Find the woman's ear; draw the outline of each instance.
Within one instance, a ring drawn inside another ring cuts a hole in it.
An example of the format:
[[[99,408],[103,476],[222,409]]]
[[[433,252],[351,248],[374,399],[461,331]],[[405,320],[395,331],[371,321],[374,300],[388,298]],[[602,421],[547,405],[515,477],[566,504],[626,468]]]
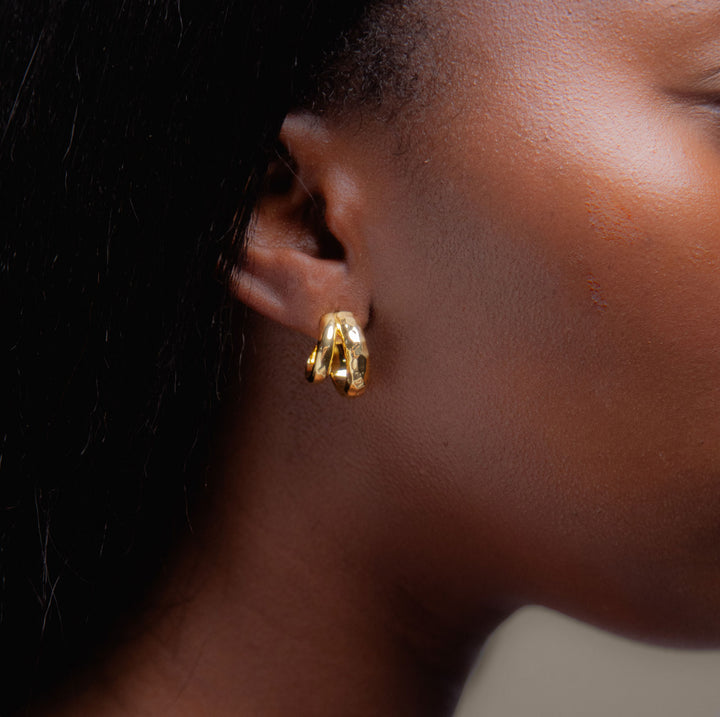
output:
[[[319,320],[324,314],[340,310],[351,311],[363,326],[367,323],[371,303],[367,254],[359,219],[362,215],[364,199],[360,184],[355,178],[342,144],[322,119],[308,113],[287,116],[279,137],[283,150],[269,168],[268,176],[251,220],[245,262],[232,270],[231,287],[234,296],[261,315],[316,339]]]

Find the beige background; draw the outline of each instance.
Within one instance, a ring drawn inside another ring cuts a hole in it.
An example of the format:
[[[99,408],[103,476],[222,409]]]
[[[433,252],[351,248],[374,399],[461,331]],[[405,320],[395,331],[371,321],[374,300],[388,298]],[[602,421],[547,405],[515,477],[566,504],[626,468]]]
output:
[[[517,613],[494,634],[483,651],[456,713],[456,717],[720,717],[720,651],[693,651],[665,649],[643,645],[618,638],[541,608],[528,608]]]

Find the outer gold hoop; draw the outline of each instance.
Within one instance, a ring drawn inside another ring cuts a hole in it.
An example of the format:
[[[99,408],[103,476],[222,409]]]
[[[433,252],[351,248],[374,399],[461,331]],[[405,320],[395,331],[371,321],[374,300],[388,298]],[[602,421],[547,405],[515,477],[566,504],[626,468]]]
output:
[[[324,315],[320,322],[320,337],[306,363],[306,377],[309,382],[320,382],[330,375],[338,392],[349,397],[359,396],[367,386],[369,363],[368,349],[362,330],[351,312],[342,311]]]

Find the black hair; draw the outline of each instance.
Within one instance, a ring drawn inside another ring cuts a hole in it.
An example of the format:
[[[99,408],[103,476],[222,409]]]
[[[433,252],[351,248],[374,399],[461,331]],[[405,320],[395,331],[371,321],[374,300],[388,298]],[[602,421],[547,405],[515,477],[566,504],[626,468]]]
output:
[[[7,0],[0,10],[0,268],[2,283],[4,359],[3,423],[0,447],[0,653],[4,667],[0,714],[9,714],[88,654],[122,611],[137,603],[178,532],[187,527],[186,511],[192,492],[202,485],[214,415],[231,369],[231,313],[220,258],[236,259],[280,124],[288,110],[299,103],[332,106],[338,76],[354,86],[356,100],[371,94],[380,102],[384,85],[398,74],[382,56],[386,43],[366,18],[371,3],[355,0],[129,0],[113,3],[86,0]]]

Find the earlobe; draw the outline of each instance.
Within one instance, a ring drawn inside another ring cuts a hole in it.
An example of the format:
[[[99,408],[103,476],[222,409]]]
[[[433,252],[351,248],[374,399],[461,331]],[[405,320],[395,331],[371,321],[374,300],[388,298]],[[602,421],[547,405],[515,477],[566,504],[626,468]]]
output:
[[[231,276],[231,288],[236,298],[258,313],[287,327],[312,337],[316,335],[318,319],[330,308],[358,301],[350,295],[358,292],[353,291],[342,262],[317,258],[300,249],[289,247],[256,245],[251,239],[243,266],[233,268]]]
[[[353,312],[362,325],[367,323],[371,301],[364,238],[356,220],[363,203],[361,187],[353,179],[346,153],[319,118],[306,114],[287,117],[280,136],[289,156],[279,158],[270,171],[270,176],[255,208],[243,264],[232,268],[230,286],[235,297],[257,312],[292,329],[317,339],[318,322],[323,315],[340,310]]]

